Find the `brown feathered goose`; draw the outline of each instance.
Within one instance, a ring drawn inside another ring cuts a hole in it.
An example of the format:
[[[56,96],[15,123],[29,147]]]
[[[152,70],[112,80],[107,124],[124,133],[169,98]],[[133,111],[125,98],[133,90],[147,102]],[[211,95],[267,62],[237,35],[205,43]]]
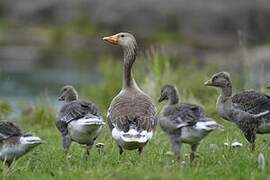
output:
[[[58,101],[64,101],[65,103],[60,110],[58,116],[56,123],[56,126],[60,132],[62,136],[62,141],[65,152],[65,156],[67,156],[68,150],[70,145],[72,141],[74,141],[80,144],[86,145],[86,152],[89,156],[89,151],[94,143],[95,139],[97,138],[101,131],[102,127],[104,124],[101,114],[97,106],[92,102],[87,101],[79,100],[77,91],[70,85],[65,85],[61,90],[61,94]]]
[[[186,103],[179,103],[178,96],[176,88],[171,85],[164,85],[161,90],[161,96],[159,102],[166,100],[168,100],[167,104],[161,110],[159,118],[159,122],[160,126],[165,133],[169,136],[171,143],[171,149],[178,159],[180,159],[180,149],[182,143],[186,143],[191,145],[191,149],[190,160],[193,161],[195,154],[197,148],[201,140],[205,137],[212,131],[217,128],[222,127],[212,119],[206,116],[206,114],[202,107],[194,104]]]
[[[112,44],[120,45],[122,47],[124,56],[123,79],[122,88],[120,92],[112,101],[108,111],[108,122],[112,135],[113,139],[118,143],[120,155],[124,149],[132,150],[137,148],[140,154],[141,153],[145,144],[150,140],[153,134],[154,129],[156,125],[156,112],[155,107],[150,97],[141,90],[136,83],[133,77],[132,72],[132,66],[135,61],[137,53],[137,44],[135,39],[133,35],[129,33],[119,33],[112,36],[104,37],[103,40],[108,42]]]
[[[40,138],[29,133],[24,133],[14,124],[10,122],[6,121],[2,121],[1,123],[0,121],[0,159],[3,161],[9,166],[13,163],[12,162],[28,152],[35,147],[40,144],[45,143]]]
[[[246,138],[251,144],[252,151],[255,147],[256,133],[261,134],[270,133],[270,117],[269,113],[270,109],[270,96],[266,94],[257,92],[250,90],[241,92],[232,96],[232,85],[229,72],[220,72],[213,75],[211,79],[210,79],[204,83],[207,86],[212,86],[220,88],[221,90],[220,96],[218,97],[216,106],[217,110],[221,117],[229,121],[231,121],[237,124],[244,134]]]

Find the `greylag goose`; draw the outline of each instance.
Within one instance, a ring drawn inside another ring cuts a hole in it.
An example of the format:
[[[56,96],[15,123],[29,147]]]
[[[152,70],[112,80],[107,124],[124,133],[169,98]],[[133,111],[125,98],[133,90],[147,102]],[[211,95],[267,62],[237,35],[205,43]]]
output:
[[[14,124],[10,122],[4,121],[0,123],[0,159],[5,162],[6,165],[10,166],[12,163],[14,161],[25,154],[38,145],[44,143],[46,143],[40,139],[40,138],[29,133],[22,133],[20,129]]]
[[[86,145],[86,154],[89,155],[89,151],[94,143],[95,139],[97,138],[101,131],[102,127],[104,124],[101,114],[97,106],[93,102],[83,101],[78,99],[78,94],[76,90],[70,85],[65,85],[61,90],[61,94],[58,101],[64,101],[65,103],[60,109],[56,123],[56,126],[60,132],[62,136],[62,142],[65,153],[65,157],[67,157],[69,147],[72,141],[76,142],[80,144]]]
[[[220,116],[226,120],[233,122],[239,127],[244,134],[245,137],[251,145],[251,149],[254,150],[255,146],[256,133],[261,134],[270,133],[270,117],[269,113],[270,109],[270,96],[266,94],[257,92],[250,90],[241,92],[232,96],[232,85],[229,72],[220,72],[213,75],[211,79],[210,79],[204,83],[207,86],[212,86],[220,88],[221,92],[217,100],[216,107],[218,112]]]
[[[120,45],[122,48],[124,56],[123,77],[122,89],[118,95],[114,97],[110,105],[108,112],[108,121],[109,127],[111,131],[113,139],[116,141],[119,148],[119,153],[122,154],[124,149],[130,150],[137,149],[140,154],[144,147],[151,138],[156,125],[156,110],[154,105],[150,97],[141,90],[136,83],[133,77],[132,72],[132,66],[135,61],[137,53],[137,44],[135,39],[133,35],[129,33],[119,33],[112,36],[104,37],[103,40],[108,42],[112,44]]]
[[[163,107],[160,113],[159,119],[159,123],[161,128],[168,136],[171,142],[171,149],[178,159],[180,159],[180,149],[182,143],[186,143],[191,145],[191,150],[190,159],[191,163],[194,159],[196,150],[201,140],[209,134],[213,130],[222,127],[212,119],[206,116],[206,114],[203,109],[203,108],[197,105],[188,103],[179,103],[178,95],[176,88],[171,85],[164,85],[161,90],[161,96],[159,102],[166,100],[168,100],[167,104]]]

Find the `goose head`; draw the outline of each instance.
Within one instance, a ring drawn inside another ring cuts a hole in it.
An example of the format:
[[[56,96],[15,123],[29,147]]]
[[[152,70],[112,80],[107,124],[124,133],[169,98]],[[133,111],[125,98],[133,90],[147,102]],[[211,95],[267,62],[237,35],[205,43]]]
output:
[[[68,102],[73,101],[78,99],[78,94],[74,87],[70,86],[71,85],[67,85],[61,88],[61,90],[60,95],[58,99],[59,101],[63,101]]]
[[[103,40],[112,44],[119,45],[124,48],[133,48],[131,47],[135,48],[137,45],[135,37],[131,34],[126,32],[121,32],[114,35],[105,37],[104,36]]]
[[[230,74],[227,72],[220,72],[215,74],[212,77],[203,84],[206,86],[212,86],[222,88],[227,87],[231,85]]]
[[[168,100],[172,102],[170,103],[178,103],[178,98],[177,91],[175,87],[171,85],[164,85],[161,90],[161,94],[159,99],[158,102],[163,102],[161,101]]]
[[[135,61],[137,54],[137,45],[135,37],[131,34],[126,32],[122,32],[111,36],[105,37],[104,36],[103,40],[112,44],[118,45],[122,48],[124,57],[124,62],[123,81],[123,89],[125,89],[129,87],[134,87],[138,89],[138,87],[133,77],[132,72],[132,66]]]

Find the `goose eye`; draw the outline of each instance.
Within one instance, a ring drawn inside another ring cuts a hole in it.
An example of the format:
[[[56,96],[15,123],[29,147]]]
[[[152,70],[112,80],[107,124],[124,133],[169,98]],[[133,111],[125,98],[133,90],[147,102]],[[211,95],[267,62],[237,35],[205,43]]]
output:
[[[126,36],[123,34],[119,37],[123,37],[122,38]]]

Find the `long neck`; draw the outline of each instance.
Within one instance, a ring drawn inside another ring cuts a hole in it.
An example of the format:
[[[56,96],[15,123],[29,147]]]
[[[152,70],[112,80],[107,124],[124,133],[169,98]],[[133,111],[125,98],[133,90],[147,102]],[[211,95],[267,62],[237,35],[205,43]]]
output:
[[[233,121],[231,117],[233,111],[233,107],[231,98],[232,94],[232,88],[231,83],[228,83],[226,86],[221,89],[221,92],[219,98],[218,96],[216,107],[217,105],[217,110],[222,117],[227,120],[232,121]]]
[[[123,82],[122,89],[136,86],[136,83],[133,77],[132,70],[132,66],[135,61],[137,53],[137,45],[135,44],[123,48],[124,58],[124,67],[123,78]]]

